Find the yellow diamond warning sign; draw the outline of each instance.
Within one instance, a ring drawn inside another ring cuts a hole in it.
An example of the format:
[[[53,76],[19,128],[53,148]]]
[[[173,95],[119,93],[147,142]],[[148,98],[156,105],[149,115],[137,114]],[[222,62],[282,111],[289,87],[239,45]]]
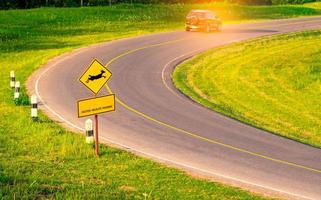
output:
[[[106,83],[112,75],[112,73],[106,68],[96,59],[94,59],[90,65],[84,73],[79,79],[81,83],[82,83],[95,94],[97,94]]]

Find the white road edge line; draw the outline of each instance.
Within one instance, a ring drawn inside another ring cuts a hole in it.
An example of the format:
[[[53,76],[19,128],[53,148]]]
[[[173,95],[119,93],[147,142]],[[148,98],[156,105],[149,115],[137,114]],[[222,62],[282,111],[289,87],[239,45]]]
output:
[[[185,100],[184,98],[180,96],[171,88],[169,86],[166,82],[165,73],[166,69],[174,62],[182,58],[187,56],[191,56],[195,53],[197,52],[201,52],[206,49],[202,48],[201,48],[196,50],[195,50],[179,56],[171,60],[167,63],[164,66],[161,73],[162,79],[162,81],[166,88],[173,94],[177,97],[181,98],[179,99],[183,99]]]
[[[291,196],[295,196],[302,199],[313,200],[311,198],[285,191],[270,187],[250,182],[232,177],[202,169],[200,168],[185,164],[180,163],[173,160],[171,160],[152,154],[133,148],[117,142],[102,136],[98,137],[108,142],[109,142],[117,145],[124,148],[132,150],[134,152],[148,156],[157,160],[160,160],[164,162],[168,162],[181,167],[186,168],[208,174],[213,176],[220,177],[224,179],[230,180],[245,184],[250,185],[261,188],[276,192],[285,194]],[[70,126],[77,129],[81,131],[85,131],[85,129],[78,126],[67,120],[55,111],[49,106],[44,102],[39,92],[39,82],[43,75],[47,73],[48,71],[57,66],[57,64],[63,62],[67,57],[65,57],[60,60],[56,62],[40,74],[35,83],[35,92],[43,106],[62,121],[69,125]],[[181,57],[188,55],[189,54],[185,54],[175,58],[174,60],[176,60]],[[76,52],[75,54],[68,56],[69,57],[76,55],[78,54]],[[162,78],[163,76],[163,71],[162,73]],[[169,61],[172,62],[174,61]],[[171,89],[170,90],[173,92]]]
[[[39,81],[45,73],[46,73],[54,67],[59,63],[65,60],[65,58],[63,58],[63,59],[49,67],[39,75],[40,76],[36,79],[35,86],[35,91],[37,96],[39,100],[46,109],[47,109],[53,114],[61,120],[66,123],[72,127],[77,129],[81,131],[85,131],[85,129],[83,128],[81,128],[69,121],[64,118],[56,112],[44,102],[39,92]]]
[[[182,99],[184,98],[180,96],[171,88],[169,86],[166,82],[165,73],[166,70],[171,64],[172,63],[184,57],[193,56],[196,52],[200,53],[207,50],[214,48],[216,47],[211,47],[209,48],[200,48],[196,50],[191,51],[187,53],[186,53],[174,58],[164,65],[164,66],[161,73],[162,79],[162,81],[166,88],[172,93],[176,96]],[[239,42],[244,41],[244,40],[237,39],[229,41],[227,44],[223,44],[226,45]],[[219,45],[218,47],[220,47]],[[187,59],[189,59],[188,57]]]

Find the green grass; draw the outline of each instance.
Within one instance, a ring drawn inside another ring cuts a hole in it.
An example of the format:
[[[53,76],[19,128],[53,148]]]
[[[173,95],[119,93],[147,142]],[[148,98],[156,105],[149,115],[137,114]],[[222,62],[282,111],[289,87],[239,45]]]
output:
[[[316,31],[304,32],[270,37],[211,50],[179,66],[175,71],[173,77],[176,86],[184,93],[200,103],[214,110],[244,122],[292,139],[321,148],[321,100],[321,30]]]
[[[321,9],[321,2],[319,2],[321,1],[317,2],[305,4],[305,7],[310,8],[317,9]]]
[[[148,198],[167,199],[261,199],[255,195],[231,187],[192,178],[180,171],[166,167],[117,149],[102,147],[102,155],[99,159],[94,157],[92,148],[84,144],[84,137],[70,133],[41,114],[39,122],[33,123],[29,117],[30,108],[24,104],[29,101],[25,93],[25,87],[22,88],[23,98],[18,107],[12,100],[12,92],[9,88],[9,70],[15,70],[17,79],[23,83],[32,72],[51,58],[58,55],[86,45],[121,38],[155,32],[174,30],[183,28],[184,15],[192,8],[208,8],[217,10],[227,23],[233,23],[251,20],[262,20],[300,16],[307,16],[320,13],[319,9],[295,6],[254,7],[234,6],[223,4],[206,4],[204,5],[121,5],[110,7],[74,8],[46,8],[27,10],[18,10],[0,11],[0,70],[0,97],[0,199],[69,198],[88,198],[129,199],[133,198],[142,199]]]
[[[96,158],[93,153],[93,149],[84,143],[84,137],[67,132],[42,115],[40,122],[34,123],[28,118],[29,110],[21,107],[2,109],[7,114],[2,114],[2,122],[0,126],[1,133],[0,142],[0,199],[28,199],[43,198],[74,199],[196,199],[263,199],[239,189],[192,178],[182,172],[133,155],[127,152],[108,147],[101,147],[101,158]]]

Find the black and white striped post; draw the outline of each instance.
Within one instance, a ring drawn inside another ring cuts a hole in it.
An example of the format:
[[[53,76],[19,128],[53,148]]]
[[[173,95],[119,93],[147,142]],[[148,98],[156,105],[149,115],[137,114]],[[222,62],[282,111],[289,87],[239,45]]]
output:
[[[93,125],[93,121],[91,119],[87,119],[85,122],[86,136],[86,143],[89,144],[93,144],[94,142],[94,136]]]
[[[36,95],[32,95],[31,98],[31,116],[34,121],[36,121],[38,118],[38,104],[37,97]]]
[[[18,81],[16,82],[15,83],[15,88],[14,95],[14,99],[16,102],[19,98],[20,94],[20,82]]]
[[[10,86],[13,90],[15,87],[15,73],[12,69],[12,71],[10,71]]]

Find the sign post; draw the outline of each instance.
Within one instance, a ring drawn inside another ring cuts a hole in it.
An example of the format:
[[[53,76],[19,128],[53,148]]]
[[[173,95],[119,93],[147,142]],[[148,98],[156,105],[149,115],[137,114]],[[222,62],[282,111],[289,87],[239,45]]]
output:
[[[98,122],[98,114],[100,114],[108,112],[115,111],[115,95],[113,94],[98,97],[96,96],[104,85],[105,85],[112,75],[112,73],[106,68],[95,58],[90,65],[84,73],[80,78],[79,81],[83,84],[90,90],[95,94],[94,98],[85,99],[83,100],[79,100],[77,104],[78,112],[78,118],[83,117],[90,116],[94,115],[95,129],[94,135],[95,137],[95,154],[99,157],[99,145]]]
[[[99,144],[98,129],[98,116],[96,113],[95,118],[95,150],[96,156],[99,156]]]

